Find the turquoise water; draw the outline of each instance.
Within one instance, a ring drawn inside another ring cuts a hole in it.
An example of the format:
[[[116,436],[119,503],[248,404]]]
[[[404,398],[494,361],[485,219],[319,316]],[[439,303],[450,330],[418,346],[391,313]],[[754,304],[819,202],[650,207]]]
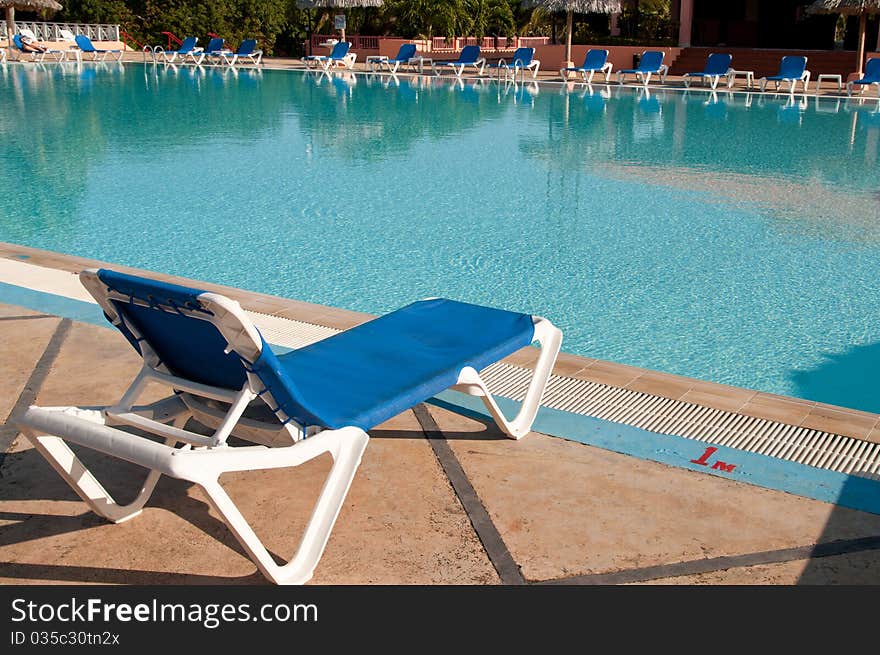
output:
[[[407,78],[323,77],[293,71],[227,72],[140,66],[0,66],[0,240],[379,314],[424,296],[444,296],[544,315],[563,328],[565,351],[785,395],[880,411],[877,377],[880,366],[880,177],[877,103],[753,94],[650,92],[603,86],[573,88],[459,84]]]

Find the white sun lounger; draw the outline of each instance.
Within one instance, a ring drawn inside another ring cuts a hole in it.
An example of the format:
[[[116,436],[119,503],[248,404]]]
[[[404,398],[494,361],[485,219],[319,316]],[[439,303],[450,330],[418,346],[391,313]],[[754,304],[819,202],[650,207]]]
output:
[[[309,581],[320,558],[368,442],[367,430],[449,388],[480,396],[504,433],[518,439],[529,432],[560,347],[561,332],[544,318],[443,299],[423,300],[285,355],[275,355],[238,304],[224,296],[102,269],[81,272],[81,280],[111,321],[142,356],[143,367],[117,404],[99,409],[31,406],[17,421],[24,434],[94,512],[116,523],[139,514],[163,474],[198,484],[261,572],[274,583],[294,584]],[[227,472],[294,467],[325,453],[331,454],[334,462],[294,557],[284,565],[278,565],[219,483],[220,476]],[[518,416],[509,421],[501,412],[478,371],[534,341],[541,342],[541,354]],[[141,466],[149,471],[136,499],[120,506],[67,445],[68,441]],[[148,382],[163,384],[175,392],[166,399],[144,408],[134,406]],[[190,418],[214,431],[207,436],[187,428]],[[245,446],[228,440],[231,434],[247,442]],[[153,436],[134,435],[131,427]]]

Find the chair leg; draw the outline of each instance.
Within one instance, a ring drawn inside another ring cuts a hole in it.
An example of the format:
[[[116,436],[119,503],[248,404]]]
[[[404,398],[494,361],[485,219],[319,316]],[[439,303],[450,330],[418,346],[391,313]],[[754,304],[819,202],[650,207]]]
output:
[[[22,432],[35,448],[88,506],[98,515],[114,523],[120,523],[139,515],[152,494],[161,476],[161,471],[151,469],[146,477],[136,498],[127,505],[119,505],[112,496],[73,452],[62,438],[52,435],[39,435],[31,428],[23,426]],[[176,416],[172,424],[176,427],[182,427],[190,416],[187,412]],[[95,415],[87,419],[97,424],[103,424],[103,419]],[[165,439],[165,444],[171,446],[174,439]]]
[[[480,397],[489,412],[502,431],[514,439],[519,439],[529,433],[537,415],[541,399],[546,388],[561,346],[562,332],[547,320],[543,319],[535,324],[535,339],[541,343],[541,354],[535,366],[535,370],[524,399],[516,416],[511,420],[507,419],[499,408],[487,386],[477,372],[471,367],[464,368],[459,376],[459,383],[452,388]]]
[[[356,428],[345,428],[341,430],[321,432],[293,446],[281,449],[266,449],[255,453],[263,462],[248,463],[248,453],[237,459],[230,458],[230,467],[216,467],[209,479],[192,479],[203,488],[210,501],[239,542],[263,574],[275,584],[302,584],[310,580],[321,557],[356,472],[369,439],[366,433]],[[279,566],[218,481],[219,475],[228,471],[250,470],[296,466],[325,453],[330,453],[334,461],[295,554],[286,564]]]
[[[139,514],[162,474],[198,484],[257,566],[270,580],[279,584],[305,583],[310,578],[321,556],[369,440],[366,432],[354,427],[323,431],[289,446],[274,448],[251,446],[228,448],[173,448],[169,438],[164,445],[121,431],[106,424],[100,411],[75,408],[45,408],[31,407],[18,422],[24,434],[70,486],[96,513],[115,522],[120,522]],[[324,454],[331,454],[333,465],[320,493],[295,555],[286,565],[278,565],[218,481],[224,473],[295,467]],[[65,439],[120,459],[151,469],[137,497],[130,505],[120,506],[69,448]],[[175,424],[182,426],[191,414],[185,410],[173,414]]]

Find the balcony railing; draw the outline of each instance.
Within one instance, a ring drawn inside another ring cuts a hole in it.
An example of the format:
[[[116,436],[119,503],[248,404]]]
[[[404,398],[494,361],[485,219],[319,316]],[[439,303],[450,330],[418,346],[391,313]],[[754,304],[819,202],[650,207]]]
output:
[[[346,40],[352,44],[351,50],[355,51],[364,50],[378,50],[380,37],[376,36],[366,36],[346,34]],[[338,40],[338,35],[325,35],[313,34],[311,37],[311,46],[313,51],[329,41],[334,40]]]
[[[532,47],[549,44],[549,37],[538,36],[540,37],[484,37],[480,39],[473,37],[457,37],[453,38],[435,37],[431,38],[431,48],[433,52],[453,52],[460,51],[465,45],[480,45],[482,51],[512,50],[518,47]]]
[[[23,21],[15,21],[13,33],[20,33],[22,29],[30,29],[39,41],[53,41],[61,39],[61,30],[68,30],[75,35],[83,34],[93,41],[101,41],[120,42],[120,25],[106,24],[58,23]],[[6,20],[1,20],[2,30],[0,37],[4,37],[7,33]]]

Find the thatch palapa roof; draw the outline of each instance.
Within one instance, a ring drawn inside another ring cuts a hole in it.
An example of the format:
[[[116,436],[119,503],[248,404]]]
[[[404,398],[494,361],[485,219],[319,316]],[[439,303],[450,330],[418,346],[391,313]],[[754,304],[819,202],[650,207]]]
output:
[[[27,11],[42,11],[47,10],[54,11],[58,11],[62,9],[62,5],[54,0],[0,0],[0,9],[5,9],[9,7],[20,10]]]
[[[870,14],[880,13],[880,0],[818,0],[807,7],[807,13],[832,13],[850,15],[859,15],[863,13]]]
[[[383,5],[383,0],[297,0],[296,4],[300,9],[323,8],[338,8],[377,7]]]
[[[536,7],[541,6],[552,12],[595,13],[604,13],[608,14],[622,11],[622,4],[621,0],[523,0],[523,6]]]

